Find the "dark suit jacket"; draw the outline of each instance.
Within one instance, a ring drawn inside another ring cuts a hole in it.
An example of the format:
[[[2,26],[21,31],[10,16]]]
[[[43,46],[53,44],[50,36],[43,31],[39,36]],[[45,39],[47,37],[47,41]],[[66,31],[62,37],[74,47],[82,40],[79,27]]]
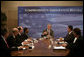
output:
[[[29,37],[29,36],[24,33],[23,32],[20,36],[19,33],[16,37],[17,39],[16,43],[17,41],[18,45],[21,45],[22,42]]]
[[[66,36],[65,38],[64,36],[64,40],[69,43],[72,43],[75,37],[74,36],[72,31],[69,35],[69,32]]]
[[[24,33],[23,32],[22,36],[21,36],[23,41],[29,37],[29,36]]]
[[[0,38],[0,56],[11,56],[10,51],[10,50],[7,46],[5,42],[1,36]]]
[[[19,34],[15,37],[17,38],[16,43],[19,45],[17,46],[21,46],[21,44],[23,40],[22,37],[23,39],[22,34],[20,36]]]
[[[73,56],[82,56],[83,54],[83,37],[80,36],[76,41],[75,43],[69,43],[67,46],[68,49],[70,49],[70,54],[68,55]]]
[[[50,34],[53,38],[54,37],[54,33],[52,29],[50,30]],[[46,29],[42,32],[47,31],[47,29]]]
[[[10,35],[7,39],[7,41],[9,45],[9,47],[17,47],[17,37],[14,38],[13,35]]]

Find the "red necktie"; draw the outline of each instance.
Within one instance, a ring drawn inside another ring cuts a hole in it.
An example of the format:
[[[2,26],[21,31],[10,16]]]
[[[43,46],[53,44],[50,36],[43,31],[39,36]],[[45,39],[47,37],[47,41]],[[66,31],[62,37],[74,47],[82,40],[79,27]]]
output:
[[[9,47],[6,40],[5,41],[5,42],[8,48],[9,48]]]

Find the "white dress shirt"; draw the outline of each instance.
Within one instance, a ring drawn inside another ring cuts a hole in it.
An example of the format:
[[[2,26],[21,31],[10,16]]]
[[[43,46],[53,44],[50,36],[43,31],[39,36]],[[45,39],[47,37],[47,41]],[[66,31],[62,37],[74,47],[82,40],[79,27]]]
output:
[[[76,42],[77,38],[76,36],[73,42],[74,44]]]
[[[15,35],[13,34],[14,39],[15,37]]]
[[[47,29],[48,35],[50,35],[50,31],[51,30]]]
[[[73,32],[71,31],[70,33],[69,31],[69,35]]]
[[[1,36],[5,42],[6,43],[5,39],[1,34]]]
[[[21,36],[21,33],[18,34]]]

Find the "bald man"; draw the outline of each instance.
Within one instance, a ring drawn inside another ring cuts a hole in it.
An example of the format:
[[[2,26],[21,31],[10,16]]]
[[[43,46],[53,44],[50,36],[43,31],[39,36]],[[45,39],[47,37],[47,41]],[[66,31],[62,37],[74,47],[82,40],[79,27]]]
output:
[[[7,41],[9,45],[9,47],[13,48],[11,47],[17,47],[18,43],[17,45],[17,41],[18,29],[17,28],[13,28],[11,36],[10,34],[7,40]]]

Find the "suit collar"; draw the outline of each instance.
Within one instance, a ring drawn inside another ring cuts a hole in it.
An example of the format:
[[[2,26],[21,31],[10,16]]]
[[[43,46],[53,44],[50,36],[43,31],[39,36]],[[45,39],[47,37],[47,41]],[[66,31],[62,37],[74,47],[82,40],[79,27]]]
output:
[[[5,41],[4,35],[3,37],[1,34],[2,39]]]
[[[13,38],[15,38],[15,35],[13,33]]]
[[[70,33],[69,31],[69,35],[73,32],[71,31]]]

